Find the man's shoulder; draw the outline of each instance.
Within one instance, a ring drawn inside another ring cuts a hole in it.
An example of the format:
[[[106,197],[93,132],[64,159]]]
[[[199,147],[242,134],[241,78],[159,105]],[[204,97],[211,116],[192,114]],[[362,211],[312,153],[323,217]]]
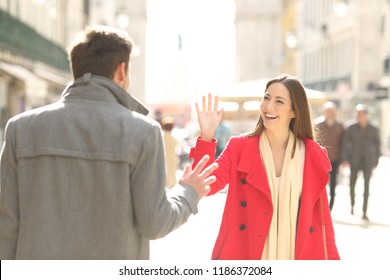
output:
[[[59,102],[55,102],[50,104],[31,109],[20,113],[14,116],[9,119],[9,122],[20,122],[27,121],[42,115],[46,112],[51,112],[57,109],[62,107],[62,106]]]
[[[378,127],[372,123],[368,123],[368,127],[373,130],[378,130]]]
[[[328,130],[329,128],[329,127],[326,122],[325,120],[323,121],[322,121],[318,123],[315,125],[318,130],[319,133],[323,133],[323,132]]]
[[[344,124],[342,122],[338,121],[335,122],[335,127],[337,130],[342,132],[345,128]]]
[[[358,126],[358,125],[357,121],[353,120],[349,121],[348,122],[347,120],[346,125],[347,130],[352,130],[357,128]]]
[[[159,122],[152,118],[144,115],[140,113],[126,109],[126,110],[125,114],[130,118],[137,124],[141,126],[152,127],[158,127],[160,130],[161,128],[161,124],[160,126]]]

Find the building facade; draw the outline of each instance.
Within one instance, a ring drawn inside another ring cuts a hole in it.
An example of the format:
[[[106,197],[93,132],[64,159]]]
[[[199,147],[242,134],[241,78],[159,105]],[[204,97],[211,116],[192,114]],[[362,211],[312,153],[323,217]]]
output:
[[[389,41],[390,1],[376,0],[298,0],[298,33],[299,75],[303,80],[306,86],[313,89],[325,92],[329,98],[340,105],[340,116],[345,120],[351,119],[353,115],[353,109],[356,104],[363,103],[371,107],[371,118],[380,128],[385,151],[390,135],[388,125],[385,120],[389,118],[389,62],[390,46]]]
[[[236,82],[243,82],[263,78],[269,78],[279,74],[284,64],[283,57],[283,39],[281,22],[282,22],[283,1],[279,0],[236,0],[236,16],[235,20],[236,50],[235,54],[236,60],[235,68],[236,76]]]
[[[297,0],[283,0],[282,13],[282,24],[281,22],[282,30],[282,59],[281,72],[290,74],[296,76],[298,73],[297,50],[298,43],[297,34]]]
[[[69,65],[67,57],[66,48],[75,32],[84,27],[86,15],[85,1],[69,0],[18,0],[12,1],[0,0],[0,124],[1,140],[5,125],[9,118],[26,110],[41,106],[58,99],[61,92],[71,79]]]

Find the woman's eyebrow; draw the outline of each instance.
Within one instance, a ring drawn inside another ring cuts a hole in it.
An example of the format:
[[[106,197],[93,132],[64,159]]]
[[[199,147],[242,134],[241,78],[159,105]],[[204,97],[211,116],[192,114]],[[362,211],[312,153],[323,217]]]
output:
[[[287,100],[283,97],[281,96],[275,96],[275,99],[281,99],[285,101]],[[264,95],[264,97],[267,96],[271,97],[271,96],[267,91]]]
[[[285,101],[287,100],[281,96],[277,96],[274,98],[279,99],[281,99]]]

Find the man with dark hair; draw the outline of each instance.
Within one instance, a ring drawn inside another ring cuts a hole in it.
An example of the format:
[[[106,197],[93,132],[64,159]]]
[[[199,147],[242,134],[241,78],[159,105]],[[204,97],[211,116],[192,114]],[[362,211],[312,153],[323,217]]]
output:
[[[86,30],[68,51],[74,80],[63,92],[60,100],[52,104],[23,113],[10,119],[6,126],[5,140],[1,154],[0,241],[0,259],[149,259],[149,240],[163,237],[184,223],[190,215],[196,213],[199,199],[209,192],[209,184],[215,182],[215,177],[209,176],[218,165],[202,170],[209,158],[205,157],[201,163],[193,169],[187,167],[179,183],[166,195],[165,187],[164,149],[159,123],[145,116],[149,111],[130,95],[127,91],[131,84],[130,56],[132,45],[128,34],[106,27],[95,27]]]
[[[356,122],[352,123],[346,130],[346,131],[343,143],[343,158],[350,167],[350,188],[351,210],[351,214],[354,214],[355,194],[355,187],[359,170],[363,172],[364,180],[363,219],[368,221],[367,213],[369,193],[369,186],[373,167],[374,169],[378,164],[380,153],[380,141],[378,129],[369,122],[369,113],[366,106],[358,104],[355,109]]]

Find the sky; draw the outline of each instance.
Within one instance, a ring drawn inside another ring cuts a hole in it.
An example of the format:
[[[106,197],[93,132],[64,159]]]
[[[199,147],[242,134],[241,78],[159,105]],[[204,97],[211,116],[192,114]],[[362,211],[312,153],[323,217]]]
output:
[[[165,102],[170,103],[190,101],[199,94],[204,94],[216,87],[234,83],[234,53],[235,49],[234,26],[234,0],[148,0],[147,14],[148,12],[146,63],[146,98],[148,103],[157,103]]]

